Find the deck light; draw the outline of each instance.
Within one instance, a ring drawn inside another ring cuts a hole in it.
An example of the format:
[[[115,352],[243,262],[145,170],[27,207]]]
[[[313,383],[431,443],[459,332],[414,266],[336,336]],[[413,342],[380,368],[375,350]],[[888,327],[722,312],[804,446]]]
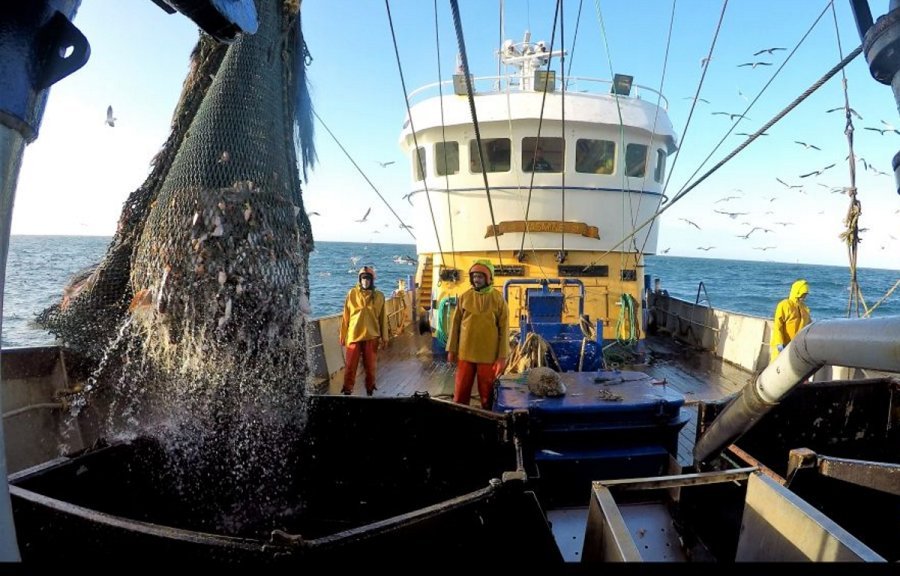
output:
[[[615,74],[614,77],[610,93],[625,96],[629,96],[631,89],[633,80],[632,76],[619,74]]]
[[[555,71],[539,69],[534,71],[534,81],[533,83],[535,91],[544,91],[551,92],[555,91]]]

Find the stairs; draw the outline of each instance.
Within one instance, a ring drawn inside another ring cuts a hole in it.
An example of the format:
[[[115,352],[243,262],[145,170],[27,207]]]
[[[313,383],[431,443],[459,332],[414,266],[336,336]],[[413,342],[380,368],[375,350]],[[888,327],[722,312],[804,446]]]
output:
[[[416,291],[416,307],[430,310],[432,306],[432,289],[433,261],[432,256],[429,255],[422,266],[417,270],[416,279],[417,286]]]

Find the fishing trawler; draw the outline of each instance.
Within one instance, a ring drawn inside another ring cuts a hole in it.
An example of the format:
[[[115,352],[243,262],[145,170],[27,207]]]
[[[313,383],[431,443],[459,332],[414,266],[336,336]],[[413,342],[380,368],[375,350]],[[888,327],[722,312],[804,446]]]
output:
[[[91,410],[69,413],[91,377],[80,356],[62,346],[4,351],[2,361],[6,462],[17,543],[27,561],[49,554],[89,554],[132,560],[137,554],[231,562],[281,564],[346,561],[432,563],[453,554],[510,562],[695,561],[896,561],[898,526],[873,521],[871,511],[888,511],[886,522],[897,522],[896,462],[897,318],[819,322],[806,330],[769,366],[769,321],[671,298],[644,275],[643,256],[656,250],[656,226],[634,229],[660,209],[667,157],[678,148],[663,96],[623,75],[612,80],[555,77],[551,68],[559,53],[528,39],[504,43],[498,56],[511,71],[499,77],[475,78],[465,67],[450,81],[415,92],[399,141],[410,159],[419,241],[416,275],[387,300],[392,346],[379,361],[378,391],[372,398],[338,395],[343,368],[338,315],[308,320],[309,376],[298,384],[310,393],[303,449],[291,454],[291,477],[278,480],[298,492],[296,507],[241,526],[222,513],[215,480],[198,492],[185,490],[177,474],[161,473],[175,459],[154,438],[108,438]],[[492,411],[452,403],[453,367],[445,361],[446,325],[460,293],[468,287],[466,270],[477,259],[490,259],[508,307],[519,354],[495,385]],[[531,393],[527,373],[537,367],[550,367],[566,386],[566,395],[551,397]],[[461,532],[492,549],[473,553]],[[498,558],[495,550],[517,550],[517,559]],[[838,489],[849,496],[838,502],[828,496]]]

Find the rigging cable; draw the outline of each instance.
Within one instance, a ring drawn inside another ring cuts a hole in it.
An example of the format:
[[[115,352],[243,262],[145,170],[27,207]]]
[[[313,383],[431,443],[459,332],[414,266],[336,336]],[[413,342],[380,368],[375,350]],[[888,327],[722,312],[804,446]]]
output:
[[[566,165],[566,149],[565,145],[566,137],[565,103],[566,86],[565,67],[565,46],[564,25],[563,2],[559,1],[558,4],[560,31],[560,44],[562,47],[560,58],[561,90],[560,106],[561,108],[561,139],[563,143],[563,165],[561,168],[561,218],[560,251],[556,258],[558,263],[563,263],[566,259],[565,241],[566,203],[566,189],[565,185]],[[551,42],[551,54],[552,52],[552,40]]]
[[[315,117],[322,125],[332,138],[341,150],[347,157],[357,170],[400,223],[402,228],[406,230],[415,241],[415,236],[401,218],[395,211],[387,199],[379,191],[338,139],[313,108],[312,113]]]
[[[844,223],[847,227],[839,236],[847,245],[850,274],[850,283],[846,316],[850,317],[854,299],[856,303],[856,316],[860,317],[860,305],[865,306],[857,274],[857,260],[860,229],[858,225],[861,212],[861,204],[857,196],[854,145],[854,129],[849,101],[848,84],[845,71],[841,70],[844,101],[844,108],[846,120],[845,133],[848,143],[848,157],[850,177],[850,185],[846,190],[850,203]],[[834,6],[832,1],[831,7],[839,56],[843,56],[838,23]]]
[[[659,85],[656,109],[650,141],[648,149],[648,155],[653,151],[653,141],[656,135],[656,129],[658,122],[660,108],[660,104],[663,98],[662,94],[666,73],[675,15],[676,10],[677,0],[673,0],[666,46],[662,71]],[[635,252],[636,261],[639,258],[638,254],[643,254],[652,231],[652,224],[648,230],[640,249]],[[643,192],[638,201],[638,210],[635,211],[632,220],[632,227],[636,224],[635,218],[639,212],[640,206],[643,199]],[[642,181],[641,190],[644,191],[648,172],[646,169],[644,177]],[[660,182],[662,178],[662,174],[660,172]],[[635,263],[636,268],[639,263],[639,261]]]
[[[614,78],[613,66],[611,60],[611,55],[605,25],[600,6],[599,0],[595,0],[595,13],[597,18],[601,33],[607,58],[607,62],[610,76]],[[620,96],[617,90],[613,89],[612,92],[615,100],[617,115],[619,122],[618,127],[619,141],[617,144],[620,150],[625,150],[625,143],[624,122],[621,107]],[[625,229],[626,196],[631,196],[625,193],[627,186],[627,180],[626,175],[628,164],[626,153],[625,166],[622,172],[620,189],[622,190],[621,199],[621,219],[622,229]],[[620,255],[620,267],[623,268],[625,263],[624,255]],[[584,269],[585,272],[595,262],[591,262]],[[609,254],[609,251],[603,255]]]
[[[525,238],[529,233],[529,218],[534,182],[535,172],[536,154],[537,148],[540,144],[540,140],[544,116],[547,93],[548,91],[545,85],[542,91],[542,98],[537,131],[535,148],[532,154],[531,164],[532,166],[524,221],[525,225],[518,255],[520,263],[524,258],[524,246]],[[548,78],[552,59],[552,55],[555,42],[558,14],[559,15],[561,0],[557,0],[552,27],[549,55],[546,65],[546,71]]]
[[[709,170],[705,173],[695,182],[680,192],[665,206],[661,208],[653,215],[615,245],[604,253],[604,255],[624,244],[630,238],[645,227],[650,224],[679,200],[732,159],[759,136],[778,122],[842,69],[846,66],[862,52],[862,46],[860,45],[844,58],[785,108]]]
[[[418,167],[422,177],[422,181],[437,242],[442,262],[445,260],[438,229],[427,183],[427,177],[426,166],[419,147],[410,107],[408,94],[405,82],[394,28],[389,4],[389,0],[385,0],[386,10],[399,74],[409,121],[410,129],[415,149],[415,156]]]
[[[696,175],[722,145],[732,132],[774,81],[817,25],[826,12],[830,3],[823,10],[810,26],[806,32],[781,64],[775,71],[770,78],[744,110],[738,119],[725,134],[704,160],[700,164],[692,175],[688,178],[687,182],[690,183],[692,178]],[[762,132],[758,131],[744,141],[747,145],[756,139]],[[740,147],[725,159],[729,159],[740,151],[743,147]],[[687,184],[686,183],[674,198],[680,197]],[[712,171],[703,176],[706,178]],[[712,170],[717,169],[720,164]],[[838,71],[834,69],[834,74]]]
[[[573,37],[572,46],[569,64],[569,69],[566,75],[571,77],[571,71],[574,61],[574,57],[577,40],[578,33],[580,25],[580,21],[582,10],[583,4],[583,0],[579,0],[579,5],[577,15],[576,17],[575,30]]]
[[[457,0],[450,0],[457,40],[458,50],[460,54],[464,77],[466,83],[468,100],[476,139],[487,201],[493,229],[497,227],[486,170],[480,132],[474,100],[474,90],[472,84],[465,45]],[[499,244],[499,235],[494,234],[495,244],[500,267],[503,267],[502,256]]]
[[[448,224],[450,233],[451,245],[451,253],[453,260],[453,268],[456,269],[456,256],[451,201],[451,193],[449,181],[449,174],[450,172],[448,164],[445,118],[443,100],[441,59],[438,18],[437,0],[434,0],[435,32],[436,46],[439,100],[440,104],[441,128],[441,134],[444,163],[445,191],[447,200],[448,218]],[[458,147],[457,149],[457,167],[459,160]]]

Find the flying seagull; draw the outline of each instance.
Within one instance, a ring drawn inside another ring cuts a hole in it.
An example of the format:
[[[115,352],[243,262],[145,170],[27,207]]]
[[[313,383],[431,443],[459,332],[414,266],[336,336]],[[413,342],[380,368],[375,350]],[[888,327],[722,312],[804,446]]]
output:
[[[309,217],[315,216],[319,216],[321,215],[320,213],[316,211],[311,211],[313,212],[308,212],[307,215]]]
[[[748,63],[743,63],[738,65],[738,67],[744,67],[749,66],[753,68],[754,69],[758,66],[769,66],[773,64],[766,62],[746,62]]]
[[[786,50],[786,48],[778,47],[772,47],[774,48],[770,48],[759,50],[752,55],[757,56],[758,56],[765,53],[772,55],[774,51],[782,51]]]
[[[735,135],[749,137],[754,135],[749,133],[743,132],[736,132]],[[764,132],[757,134],[760,136],[768,136],[769,134]]]
[[[679,219],[684,221],[689,224],[695,227],[699,230],[701,229],[701,227],[692,221],[685,218],[679,218]]]
[[[707,251],[715,248],[715,246],[708,246],[706,247],[697,247],[697,250],[700,250]]]
[[[718,210],[714,210],[714,212],[719,214],[726,215],[735,220],[737,216],[747,215],[750,213],[740,212],[731,212]]]
[[[383,168],[395,163],[395,161],[388,161],[384,162],[378,161],[376,162]]]
[[[821,151],[821,149],[817,146],[800,141],[793,141],[796,143],[808,149],[812,149]]]
[[[887,128],[883,129],[874,127],[864,127],[864,129],[872,131],[876,131],[883,135],[887,132],[893,132],[900,135],[900,131],[896,129],[891,128]]]
[[[115,127],[115,123],[117,119],[113,115],[113,109],[110,104],[107,109],[105,124],[111,127]]]
[[[356,222],[365,222],[371,211],[371,206],[366,212],[364,216],[360,219],[356,220]]]
[[[831,164],[819,170],[818,170],[804,174],[803,174],[798,177],[803,178],[804,178],[815,175],[820,175],[825,171],[835,166],[835,164]]]
[[[828,110],[826,110],[826,113],[830,113],[838,111],[842,111],[846,109],[843,105],[838,107],[832,108]],[[853,108],[849,108],[849,110],[851,114],[856,116],[859,120],[863,120],[863,119]]]
[[[776,177],[776,180],[780,183],[786,187],[790,189],[801,188],[804,186],[802,185],[790,185],[788,184],[784,181],[779,178]]]
[[[767,246],[763,247],[755,247],[752,249],[757,250],[765,251],[770,249],[774,249],[777,247],[773,246]]]
[[[692,97],[688,96],[690,97],[685,97],[682,99],[687,100],[693,100],[709,104],[710,102],[707,100],[702,98],[696,97]]]
[[[732,120],[732,121],[736,118],[743,118],[749,120],[751,120],[747,117],[741,114],[724,112],[718,111],[720,112],[712,112],[712,115],[722,115],[729,116],[730,120]]]

